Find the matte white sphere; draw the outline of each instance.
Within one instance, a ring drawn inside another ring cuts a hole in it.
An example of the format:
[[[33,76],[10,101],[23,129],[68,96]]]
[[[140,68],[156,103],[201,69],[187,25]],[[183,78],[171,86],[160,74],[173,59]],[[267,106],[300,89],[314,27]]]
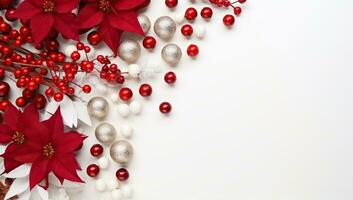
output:
[[[120,133],[121,133],[123,137],[127,138],[131,138],[133,132],[133,128],[129,125],[127,124],[123,124],[125,125],[121,125],[120,129]]]
[[[195,34],[199,39],[203,39],[205,37],[206,31],[205,27],[201,25],[196,25],[194,31],[195,29]]]
[[[169,65],[174,66],[179,62],[182,56],[182,52],[179,46],[175,44],[167,44],[162,50],[161,55],[164,61],[169,64]]]
[[[139,102],[135,100],[131,102],[130,105],[130,112],[136,115],[140,114],[142,111],[142,104]]]
[[[128,66],[128,70],[129,76],[131,76],[133,78],[138,78],[141,71],[140,66],[137,64],[131,64]]]
[[[128,185],[126,185],[121,189],[124,197],[127,198],[131,198],[133,194],[132,187]]]
[[[109,159],[106,157],[104,156],[98,159],[98,166],[102,169],[107,169],[109,166]]]
[[[99,192],[104,192],[106,189],[106,184],[103,180],[99,179],[97,181],[96,179],[95,186],[96,190]]]
[[[130,113],[130,107],[126,104],[119,104],[117,108],[119,114],[123,117],[127,117]]]
[[[180,24],[184,23],[185,18],[183,13],[180,12],[180,13],[175,14],[174,18],[175,18],[176,23]]]
[[[139,24],[140,22],[141,27],[145,34],[147,34],[149,31],[151,27],[151,22],[148,16],[147,16],[143,14],[139,14],[138,18]]]
[[[95,135],[98,141],[102,142],[100,143],[108,144],[112,143],[115,140],[116,136],[116,131],[114,127],[111,124],[107,123],[102,123],[96,127],[95,131]]]
[[[106,184],[107,184],[107,189],[111,191],[115,190],[119,188],[119,183],[116,178],[112,178],[108,180]]]
[[[127,141],[125,140],[118,140],[111,145],[110,151],[110,155],[113,160],[118,163],[122,165],[125,165],[130,162],[133,156],[134,152],[132,145]]]
[[[122,41],[119,47],[119,55],[124,61],[128,63],[132,63],[136,62],[139,58],[141,53],[141,49],[139,43],[136,42],[136,41],[128,39],[129,40],[126,40]]]
[[[154,30],[157,36],[164,40],[170,40],[174,35],[176,31],[176,24],[174,20],[171,17],[167,16],[163,16],[159,18],[158,18],[154,24]]]
[[[109,105],[106,99],[105,99],[101,97],[93,97],[93,98],[89,100],[87,107],[88,112],[90,115],[91,116],[96,118],[101,119],[107,116],[107,115],[109,111]]]
[[[119,190],[113,190],[111,193],[112,200],[122,200],[123,199],[123,195],[121,191]]]

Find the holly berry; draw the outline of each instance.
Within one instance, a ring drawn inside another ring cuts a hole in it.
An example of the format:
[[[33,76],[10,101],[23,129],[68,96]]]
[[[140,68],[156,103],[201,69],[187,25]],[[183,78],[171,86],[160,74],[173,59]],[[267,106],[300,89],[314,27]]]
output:
[[[7,82],[1,81],[0,84],[0,97],[4,97],[7,96],[10,90],[10,87],[8,83]]]
[[[156,44],[156,39],[154,37],[150,36],[146,36],[143,41],[143,46],[147,49],[151,49],[155,48]]]
[[[226,15],[225,15],[223,19],[223,23],[227,26],[229,27],[233,25],[235,22],[235,17],[232,15],[228,15],[230,14]]]
[[[238,2],[242,4],[246,2],[246,0],[238,0]]]
[[[152,87],[148,84],[144,83],[146,84],[142,84],[139,89],[139,92],[141,96],[146,97],[151,95],[152,93]]]
[[[62,101],[64,96],[63,97],[63,93],[59,92],[58,92],[54,94],[54,99],[57,103],[58,102]]]
[[[175,83],[177,78],[175,73],[173,72],[167,72],[164,77],[165,82],[169,84],[173,84]]]
[[[102,155],[102,154],[104,150],[103,146],[99,144],[95,144],[90,148],[90,152],[92,156],[97,157],[101,155]]]
[[[129,178],[129,174],[128,170],[124,168],[121,168],[117,170],[116,175],[117,179],[120,181],[125,181]]]
[[[47,101],[45,97],[41,94],[37,94],[33,100],[33,105],[39,110],[43,109],[46,105]]]
[[[15,8],[9,8],[11,9],[7,9],[5,13],[5,18],[9,21],[14,21],[18,19],[14,16],[14,14],[16,10]]]
[[[206,19],[210,19],[211,18],[213,14],[213,10],[209,7],[204,7],[201,11],[201,16]]]
[[[26,104],[27,103],[25,98],[23,97],[18,97],[15,102],[18,107],[24,107]]]
[[[235,15],[240,15],[242,11],[241,7],[237,6],[236,8],[235,6],[233,10]]]
[[[85,93],[90,93],[91,91],[91,87],[89,85],[85,85],[82,87],[82,91]]]
[[[123,87],[125,88],[121,88],[119,92],[119,95],[120,99],[121,99],[125,101],[127,101],[131,99],[133,95],[133,93],[131,89],[129,88]]]
[[[187,54],[191,57],[196,57],[199,53],[199,49],[197,45],[193,44],[192,44],[188,46],[187,50]]]
[[[102,38],[101,37],[97,31],[92,31],[92,32],[88,34],[87,39],[88,42],[92,45],[97,45],[101,42]]]
[[[185,36],[191,36],[193,33],[193,28],[190,24],[186,24],[184,25],[183,25],[181,29],[181,33]]]
[[[95,164],[92,164],[88,166],[86,170],[88,176],[93,177],[95,177],[99,174],[100,170],[99,166]]]
[[[159,107],[160,112],[166,114],[171,112],[172,108],[171,104],[168,102],[162,102]]]
[[[187,9],[185,12],[185,18],[188,20],[194,20],[197,16],[198,14],[196,9],[192,7],[188,8]]]
[[[167,7],[172,8],[176,7],[178,3],[178,0],[165,0],[165,3]]]

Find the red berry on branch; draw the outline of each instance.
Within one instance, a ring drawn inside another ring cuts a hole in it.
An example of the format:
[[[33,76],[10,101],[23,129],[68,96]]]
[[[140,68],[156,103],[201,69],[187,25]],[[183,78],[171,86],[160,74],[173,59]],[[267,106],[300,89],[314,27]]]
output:
[[[181,29],[181,33],[185,36],[191,36],[193,33],[193,28],[190,24],[186,24],[184,25],[183,25]]]
[[[8,9],[7,9],[5,13],[5,17],[7,20],[12,22],[13,21],[17,20],[17,19],[14,15],[14,14],[16,10],[15,8],[10,8]],[[1,3],[1,0],[0,1]]]
[[[57,103],[58,102],[62,101],[64,96],[63,97],[63,93],[59,92],[58,92],[54,94],[54,99]]]
[[[164,77],[165,82],[169,84],[173,84],[175,83],[177,78],[175,73],[173,72],[167,72]]]
[[[151,49],[155,48],[156,44],[156,39],[154,37],[150,36],[146,36],[143,41],[143,46],[147,49]]]
[[[225,15],[223,19],[223,23],[227,26],[229,27],[233,25],[235,22],[235,17],[232,15],[228,15],[230,14],[226,15]]]
[[[209,7],[204,7],[201,11],[201,16],[206,19],[207,19],[211,18],[213,14],[213,10]]]
[[[188,8],[187,9],[185,12],[185,18],[188,20],[194,20],[197,16],[198,14],[196,9],[192,7]]]
[[[116,175],[117,179],[120,181],[125,181],[129,178],[129,174],[128,170],[124,168],[121,168],[117,170]]]
[[[27,103],[25,98],[23,97],[18,97],[15,102],[18,107],[24,107],[26,104]]]
[[[101,42],[102,38],[101,37],[98,33],[97,31],[92,31],[92,32],[88,34],[87,39],[87,40],[89,43],[89,44],[93,45],[97,45]]]
[[[142,84],[139,89],[139,92],[141,96],[146,97],[151,95],[152,93],[152,87],[148,84]]]
[[[85,93],[90,93],[91,91],[91,87],[89,85],[85,85],[82,87],[82,91]]]
[[[71,59],[74,61],[76,61],[80,59],[80,53],[77,51],[75,51],[71,53]]]
[[[45,42],[45,46],[47,50],[51,52],[55,52],[59,50],[59,42],[56,40],[49,40]]]
[[[34,106],[39,110],[43,109],[44,108],[45,108],[47,101],[45,97],[41,94],[37,94],[34,99],[33,102]]]
[[[242,11],[241,7],[237,6],[236,8],[235,6],[233,10],[235,15],[240,15]]]
[[[193,44],[192,44],[188,46],[187,50],[187,54],[191,57],[196,57],[199,53],[199,49],[197,45]]]
[[[97,157],[101,155],[102,155],[102,154],[104,150],[103,146],[99,144],[95,144],[90,148],[90,152],[92,156]]]
[[[167,7],[172,8],[176,7],[178,3],[178,0],[165,0],[165,3]]]
[[[246,2],[246,0],[238,0],[238,2],[242,4]]]
[[[10,87],[8,83],[7,82],[1,81],[0,84],[0,97],[4,97],[7,96],[10,90]]]
[[[5,112],[6,109],[9,104],[11,104],[11,102],[7,99],[3,99],[5,100],[0,101],[0,110],[4,112]]]
[[[125,100],[123,101],[127,101],[131,99],[133,95],[133,93],[130,88],[123,87],[125,88],[121,88],[119,92],[119,95],[120,99]]]
[[[98,165],[94,164],[92,164],[88,166],[86,170],[88,176],[92,177],[96,177],[99,173],[100,171],[100,167],[99,169]]]
[[[172,107],[170,103],[168,102],[162,102],[159,107],[160,112],[164,113],[165,114],[170,113],[172,109]]]

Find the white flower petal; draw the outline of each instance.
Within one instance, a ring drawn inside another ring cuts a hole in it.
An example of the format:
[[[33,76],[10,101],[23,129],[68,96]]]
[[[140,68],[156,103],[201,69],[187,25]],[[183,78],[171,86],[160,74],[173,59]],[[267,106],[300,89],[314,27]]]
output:
[[[29,185],[29,182],[27,178],[18,178],[16,179],[15,179],[6,195],[4,200],[7,200],[12,197],[16,195],[20,194],[24,192],[28,189]]]
[[[25,192],[17,196],[19,197],[18,200],[29,200],[31,195],[30,191],[28,188]]]
[[[37,191],[42,200],[48,200],[49,199],[48,192],[49,191],[44,190],[42,187],[38,186],[35,187],[35,188]]]
[[[67,96],[65,95],[63,100],[62,101],[60,105],[62,116],[63,116],[64,124],[72,128],[74,125],[76,128],[77,124],[77,112],[74,105],[72,100]]]
[[[7,147],[7,145],[0,145],[0,154],[4,154]]]
[[[92,125],[90,117],[88,113],[87,107],[85,103],[81,102],[74,101],[73,103],[77,111],[77,115],[79,120],[81,120],[81,121],[89,126],[91,126]]]
[[[24,164],[20,166],[10,172],[6,174],[4,174],[5,177],[10,178],[17,178],[28,177],[28,176],[30,172],[31,165],[29,164]]]

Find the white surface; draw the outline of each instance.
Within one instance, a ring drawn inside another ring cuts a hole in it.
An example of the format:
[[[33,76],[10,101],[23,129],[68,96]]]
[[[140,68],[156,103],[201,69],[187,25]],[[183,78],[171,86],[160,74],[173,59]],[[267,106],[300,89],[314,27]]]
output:
[[[183,60],[175,69],[162,64],[163,71],[174,70],[178,76],[177,82],[173,88],[163,83],[163,74],[159,74],[152,82],[154,91],[150,100],[145,100],[137,95],[137,83],[131,82],[136,98],[144,104],[144,110],[139,117],[131,115],[125,119],[119,116],[113,103],[109,119],[119,131],[119,126],[127,122],[134,128],[134,135],[131,141],[135,148],[135,156],[129,168],[131,176],[130,182],[134,192],[134,199],[139,200],[339,200],[353,200],[353,68],[353,24],[353,1],[347,0],[332,1],[326,0],[269,0],[263,1],[249,0],[241,17],[237,19],[235,29],[227,30],[223,25],[221,19],[224,14],[223,9],[214,9],[216,15],[207,25],[207,35],[203,41],[193,37],[189,40],[181,38],[179,31],[174,41],[181,45],[184,53]],[[153,20],[164,14],[172,15],[164,5],[163,0],[153,0],[150,9],[146,12]],[[89,181],[84,191],[73,199],[101,199],[110,194],[92,194],[94,181]],[[200,46],[201,54],[195,62],[184,55],[188,43],[195,43]],[[139,60],[139,64],[154,63],[163,45],[159,43],[154,53],[148,53],[144,51],[145,57]],[[84,148],[83,169],[95,160],[88,155],[90,144],[95,142],[92,128],[91,136]],[[167,117],[158,112],[159,103],[165,100],[170,101],[173,106],[172,114]],[[102,170],[99,177],[105,179],[114,178],[117,165],[112,164],[108,171]],[[175,13],[184,11],[190,1],[179,1],[179,8]],[[202,19],[198,18],[195,24],[206,24]],[[200,2],[196,7],[202,7]],[[106,147],[105,153],[110,152]]]

